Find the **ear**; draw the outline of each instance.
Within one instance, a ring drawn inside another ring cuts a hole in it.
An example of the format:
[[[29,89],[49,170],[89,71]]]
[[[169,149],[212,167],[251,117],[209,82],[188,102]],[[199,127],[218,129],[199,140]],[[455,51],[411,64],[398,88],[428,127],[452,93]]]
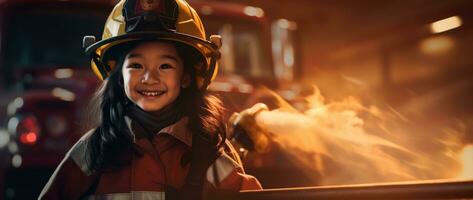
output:
[[[189,74],[187,73],[186,72],[183,76],[182,80],[181,81],[181,88],[185,88],[189,87],[189,86],[191,82],[191,78]]]

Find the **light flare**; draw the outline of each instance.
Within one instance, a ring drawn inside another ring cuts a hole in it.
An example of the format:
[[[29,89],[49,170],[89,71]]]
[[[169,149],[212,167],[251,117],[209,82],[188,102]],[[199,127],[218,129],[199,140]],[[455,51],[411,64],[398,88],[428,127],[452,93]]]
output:
[[[457,178],[460,179],[473,179],[473,145],[470,144],[470,145],[465,146],[460,155],[461,155],[461,159],[463,164],[462,166],[462,170],[460,174]]]
[[[434,22],[430,25],[431,32],[434,33],[439,33],[443,32],[460,27],[462,25],[462,21],[460,17],[458,16],[453,16],[448,18]]]

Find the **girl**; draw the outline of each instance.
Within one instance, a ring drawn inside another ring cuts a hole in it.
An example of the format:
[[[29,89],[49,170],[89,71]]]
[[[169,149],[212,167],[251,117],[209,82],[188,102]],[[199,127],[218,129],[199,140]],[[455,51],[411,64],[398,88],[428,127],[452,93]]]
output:
[[[216,189],[236,191],[247,189],[260,189],[262,185],[253,177],[245,174],[235,151],[225,139],[225,131],[221,101],[205,92],[206,88],[216,74],[216,61],[218,57],[219,37],[211,37],[211,41],[206,40],[202,24],[196,12],[183,0],[122,0],[117,4],[107,20],[102,40],[87,47],[86,52],[92,57],[92,69],[104,81],[97,94],[99,105],[99,122],[96,127],[84,135],[71,149],[56,170],[40,195],[40,199],[199,199],[204,195]],[[86,36],[84,44],[92,39]]]

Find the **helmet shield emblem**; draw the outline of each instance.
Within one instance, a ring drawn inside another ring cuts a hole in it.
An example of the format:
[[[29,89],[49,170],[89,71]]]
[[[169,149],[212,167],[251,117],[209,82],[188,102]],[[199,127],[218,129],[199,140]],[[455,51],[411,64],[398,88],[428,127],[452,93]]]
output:
[[[140,4],[142,9],[146,11],[150,11],[156,9],[160,5],[160,1],[158,0],[140,0]]]
[[[175,0],[127,0],[124,5],[123,10],[123,14],[125,19],[126,25],[126,32],[149,31],[173,31],[176,29],[175,25],[177,20],[178,14],[178,6]]]

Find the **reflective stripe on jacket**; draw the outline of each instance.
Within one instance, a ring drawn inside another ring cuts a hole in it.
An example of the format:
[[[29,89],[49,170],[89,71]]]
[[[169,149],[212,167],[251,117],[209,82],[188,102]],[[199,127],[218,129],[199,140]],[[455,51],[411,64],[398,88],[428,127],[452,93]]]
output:
[[[191,150],[192,134],[187,128],[187,117],[161,130],[151,141],[145,138],[135,139],[135,144],[139,148],[139,152],[133,154],[130,164],[111,169],[103,170],[99,173],[89,170],[85,158],[88,138],[93,131],[89,131],[72,147],[53,174],[40,195],[39,199],[121,199],[165,199],[165,193],[168,188],[181,188],[184,184],[185,179],[189,170],[189,165],[180,164],[182,157]],[[226,151],[208,168],[204,188],[204,193],[217,189],[236,191],[242,190],[261,189],[261,185],[255,177],[245,174],[235,150],[227,140]]]

